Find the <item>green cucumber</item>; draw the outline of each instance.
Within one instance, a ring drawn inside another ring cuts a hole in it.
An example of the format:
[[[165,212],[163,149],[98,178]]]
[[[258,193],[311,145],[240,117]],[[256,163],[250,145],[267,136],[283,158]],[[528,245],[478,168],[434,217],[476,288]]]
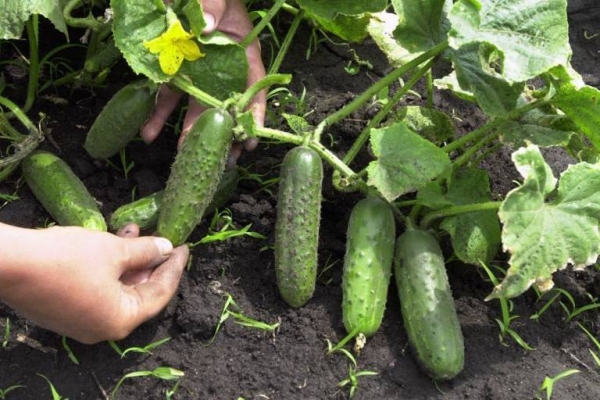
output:
[[[414,355],[418,362],[432,378],[440,380],[453,379],[464,367],[464,341],[449,283],[441,249],[435,237],[425,230],[409,229],[397,239],[394,261],[394,269],[405,329]]]
[[[147,79],[128,84],[122,88],[109,100],[92,125],[88,133],[83,147],[92,158],[103,159],[113,156],[123,148],[138,134],[141,127],[150,116],[154,108],[157,86]]]
[[[224,171],[233,137],[234,120],[227,111],[213,107],[203,112],[188,134],[174,161],[166,186],[158,219],[158,235],[168,238],[176,247],[183,244],[201,220],[216,191]]]
[[[90,229],[101,231],[107,231],[106,222],[96,202],[82,182],[65,162],[54,154],[43,151],[35,151],[27,157],[21,163],[23,175],[27,184],[35,196],[60,226],[79,226]]]
[[[275,266],[278,288],[283,299],[292,307],[301,307],[311,298],[315,290],[318,258],[318,236],[319,232],[323,170],[321,158],[313,149],[302,146],[290,150],[285,156],[281,167],[280,176],[275,233]]]
[[[113,231],[117,231],[128,223],[134,223],[138,225],[142,231],[155,230],[158,220],[159,211],[161,207],[164,191],[161,190],[127,204],[122,205],[113,212],[109,221],[109,225]],[[224,172],[211,202],[207,207],[204,214],[207,215],[226,204],[234,193],[239,179],[239,171],[237,167]]]
[[[347,230],[346,252],[344,259],[342,288],[343,292],[342,308],[344,325],[348,333],[356,331],[368,337],[376,333],[380,326],[383,319],[391,277],[396,234],[394,217],[389,205],[378,197],[368,197],[358,202],[352,210]]]

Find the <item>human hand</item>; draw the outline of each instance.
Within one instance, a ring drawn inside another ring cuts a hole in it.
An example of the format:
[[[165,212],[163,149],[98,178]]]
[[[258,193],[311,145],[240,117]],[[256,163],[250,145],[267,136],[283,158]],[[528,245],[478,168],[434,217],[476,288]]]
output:
[[[203,33],[208,33],[218,30],[228,35],[239,42],[254,28],[242,0],[201,0],[207,25]],[[151,143],[159,134],[168,118],[177,106],[183,94],[172,89],[165,85],[161,86],[154,112],[142,128],[141,133],[142,139],[147,143]],[[260,44],[257,39],[245,49],[249,65],[247,86],[251,85],[266,75],[265,68],[261,58]],[[194,123],[205,109],[192,98],[190,98],[187,112],[184,118],[181,137],[178,144],[181,145]],[[266,112],[266,91],[261,91],[253,100],[249,107],[252,111],[257,126],[263,126]],[[231,167],[235,164],[243,149],[252,151],[257,145],[257,139],[251,138],[242,143],[234,143],[231,150],[227,166]]]
[[[175,293],[187,261],[189,250],[185,245],[174,249],[167,239],[155,237],[138,237],[139,229],[134,225],[127,225],[116,235],[73,227],[56,227],[40,230],[22,230],[21,239],[36,255],[22,254],[12,251],[2,262],[10,266],[9,273],[5,267],[0,290],[0,298],[40,326],[87,344],[91,344],[105,340],[117,340],[126,337],[140,324],[158,314],[168,303]],[[18,249],[20,245],[17,240],[12,249]]]

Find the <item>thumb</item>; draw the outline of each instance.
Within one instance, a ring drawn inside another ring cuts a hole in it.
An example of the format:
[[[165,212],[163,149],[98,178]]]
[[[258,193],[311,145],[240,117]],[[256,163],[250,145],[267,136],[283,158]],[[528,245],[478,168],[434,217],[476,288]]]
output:
[[[123,238],[125,244],[124,257],[121,264],[122,268],[121,272],[141,270],[153,268],[165,262],[170,256],[173,251],[173,245],[167,238],[159,237],[144,236],[146,237],[127,238]]]
[[[189,255],[189,251],[188,246],[184,245],[175,249],[169,259],[154,270],[147,281],[137,285],[122,288],[135,299],[138,306],[137,312],[130,322],[136,326],[153,317],[159,313],[168,303],[175,294],[187,262]]]
[[[219,26],[220,22],[224,15],[227,8],[227,0],[203,0],[202,5],[206,26],[204,29],[203,33],[209,33],[214,31]]]

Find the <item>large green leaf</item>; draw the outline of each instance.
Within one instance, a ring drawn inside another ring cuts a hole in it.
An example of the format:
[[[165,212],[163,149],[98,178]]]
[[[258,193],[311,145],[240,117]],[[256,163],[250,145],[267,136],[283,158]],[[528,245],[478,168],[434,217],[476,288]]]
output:
[[[410,130],[419,134],[436,145],[441,146],[453,139],[455,134],[455,130],[452,121],[448,115],[440,110],[426,107],[413,105],[401,107],[388,115],[386,124],[391,124],[397,121],[401,121],[405,123]]]
[[[574,71],[570,70],[566,67],[557,67],[551,71],[557,91],[556,95],[552,98],[551,102],[569,117],[596,148],[600,149],[600,91],[593,87],[585,85],[579,76]]]
[[[425,185],[431,180],[436,177],[451,164],[447,154],[442,150],[416,133],[411,131],[404,123],[399,122],[387,127],[372,130],[370,139],[373,152],[378,159],[370,163],[368,167],[368,184],[376,187],[388,201],[392,201],[403,194],[417,190]]]
[[[394,32],[394,36],[401,45],[412,53],[424,51],[446,40],[450,25],[446,16],[452,5],[452,1],[446,0],[392,0],[392,4],[399,19],[398,25]]]
[[[455,253],[463,262],[479,266],[481,262],[489,263],[497,253],[501,242],[501,230],[497,212],[493,210],[483,210],[445,217],[440,226],[444,230],[450,234]],[[448,192],[445,198],[453,205],[472,205],[491,201],[491,193],[488,173],[481,169],[469,168],[460,171],[454,175],[448,186]]]
[[[569,44],[568,25],[566,10],[566,0],[461,0],[455,3],[449,15],[452,27],[449,36],[449,44],[456,50],[473,43],[486,43],[497,48],[502,55],[499,66],[502,75],[508,82],[522,82],[535,77],[558,65],[566,65],[571,55],[571,49]]]
[[[394,36],[393,33],[398,25],[398,17],[395,13],[385,12],[380,12],[372,14],[367,27],[368,33],[380,50],[387,56],[388,60],[393,67],[397,68],[414,58],[414,54],[411,53],[406,49],[400,45]]]
[[[167,18],[165,13],[152,2],[145,0],[111,0],[114,17],[113,30],[116,43],[130,66],[136,73],[144,75],[157,83],[167,82],[171,77],[160,70],[157,55],[151,53],[144,47],[144,42],[159,36],[167,29]],[[208,36],[200,38],[201,50],[206,56],[194,62],[184,61],[178,73],[187,77],[199,88],[218,98],[223,99],[229,97],[232,92],[238,92],[244,89],[247,79],[248,65],[244,49],[223,34],[217,32]],[[198,8],[192,10],[194,15],[202,11]]]
[[[2,0],[0,16],[0,39],[17,39],[21,37],[25,22],[34,14],[39,14],[49,19],[56,29],[68,36],[67,26],[63,17],[62,9],[59,1],[37,0]]]
[[[314,21],[318,23],[321,28],[334,34],[344,40],[354,42],[361,42],[368,34],[367,30],[371,17],[367,14],[352,16],[342,15],[338,15],[333,19],[330,20],[320,16],[309,13],[308,14]]]
[[[388,6],[388,0],[297,0],[298,5],[312,14],[328,20],[333,20],[338,14],[349,15],[358,15],[367,13],[383,11]]]
[[[513,154],[513,161],[524,179],[523,185],[509,192],[498,213],[503,224],[502,241],[505,249],[510,253],[509,268],[506,276],[488,298],[513,297],[520,295],[533,284],[546,289],[551,287],[552,273],[571,264],[579,268],[594,263],[600,249],[600,234],[598,227],[600,220],[600,165],[596,164],[581,163],[570,166],[561,176],[559,185],[556,190],[556,180],[537,146],[532,145],[521,149]]]
[[[471,43],[451,52],[451,58],[455,67],[456,75],[461,89],[472,92],[483,111],[490,116],[502,115],[516,107],[518,99],[524,87],[524,82],[510,83],[494,70],[494,64],[498,62],[498,53],[492,46],[478,43]]]

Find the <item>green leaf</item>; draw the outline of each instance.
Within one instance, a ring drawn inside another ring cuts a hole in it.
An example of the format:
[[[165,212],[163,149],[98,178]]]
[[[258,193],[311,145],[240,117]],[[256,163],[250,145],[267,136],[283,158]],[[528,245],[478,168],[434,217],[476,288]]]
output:
[[[485,210],[466,213],[444,218],[440,226],[444,230],[450,234],[455,253],[463,262],[479,266],[482,261],[487,265],[497,253],[501,242],[501,230],[497,212],[493,210]],[[449,184],[446,199],[454,205],[466,205],[488,202],[492,199],[488,173],[480,169],[470,168],[462,170],[453,177]]]
[[[332,21],[338,14],[349,15],[357,15],[374,12],[383,11],[387,6],[388,0],[297,0],[298,5],[309,13]]]
[[[302,134],[308,131],[313,128],[304,117],[296,115],[286,113],[282,113],[283,118],[285,119],[288,125],[293,132],[297,134]]]
[[[583,267],[595,263],[600,247],[600,235],[598,228],[600,217],[600,165],[584,163],[572,165],[561,175],[559,189],[555,190],[557,180],[552,174],[537,146],[531,145],[526,148],[522,148],[513,154],[513,161],[524,179],[523,185],[509,192],[502,204],[499,214],[503,226],[502,239],[504,247],[510,254],[509,267],[506,277],[487,299],[519,296],[534,283],[544,289],[550,289],[552,273],[565,267],[570,263],[577,267]]]
[[[418,190],[450,166],[450,161],[448,155],[432,143],[413,132],[402,121],[387,127],[372,130],[370,139],[373,152],[378,159],[370,163],[367,169],[368,173],[368,184],[376,187],[387,200],[391,201],[406,193]]]
[[[56,29],[63,33],[68,39],[68,31],[59,2],[55,1],[41,0],[3,0],[0,15],[0,39],[7,40],[21,38],[25,22],[34,14],[39,14],[50,20]]]
[[[452,202],[446,199],[444,191],[441,185],[437,181],[433,181],[428,183],[424,186],[420,188],[417,194],[417,199],[422,206],[435,210],[445,208],[453,205]]]
[[[401,46],[393,35],[398,23],[398,17],[395,13],[381,12],[372,14],[367,27],[368,33],[378,47],[386,56],[392,67],[397,68],[411,60],[414,56],[408,50]]]
[[[206,25],[201,1],[188,1],[183,8],[183,12],[187,18],[189,22],[191,31],[196,37],[200,38],[202,32]]]
[[[446,40],[450,25],[447,15],[452,5],[452,1],[440,0],[392,0],[392,4],[399,19],[398,27],[394,30],[394,35],[400,45],[412,53],[425,51]]]
[[[509,82],[522,82],[535,77],[558,65],[566,65],[571,57],[566,9],[566,0],[462,0],[455,3],[449,15],[452,28],[449,35],[450,46],[456,50],[466,45],[477,43],[486,43],[497,48],[502,55],[499,66],[501,75]]]
[[[565,67],[559,67],[551,71],[557,91],[556,95],[551,100],[552,104],[564,112],[576,125],[597,149],[600,149],[600,91],[593,87],[585,85],[579,76]]]
[[[418,133],[425,138],[439,146],[452,139],[455,133],[455,129],[449,116],[442,111],[422,106],[406,106],[400,108],[388,117],[390,122],[400,121],[404,122],[410,130]]]
[[[499,74],[495,71],[494,66],[500,61],[498,52],[491,46],[477,43],[464,45],[459,50],[453,50],[450,57],[455,67],[456,77],[461,89],[472,92],[477,102],[485,113],[490,116],[498,116],[514,109],[517,105],[517,101],[523,90],[524,82],[514,83],[509,83]]]
[[[308,12],[307,14],[323,29],[334,34],[344,40],[354,42],[360,42],[368,35],[367,31],[367,27],[371,18],[367,15],[348,16],[344,15],[337,15],[334,19],[330,20]]]

